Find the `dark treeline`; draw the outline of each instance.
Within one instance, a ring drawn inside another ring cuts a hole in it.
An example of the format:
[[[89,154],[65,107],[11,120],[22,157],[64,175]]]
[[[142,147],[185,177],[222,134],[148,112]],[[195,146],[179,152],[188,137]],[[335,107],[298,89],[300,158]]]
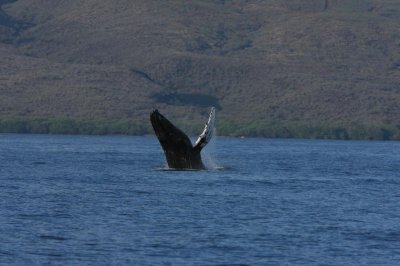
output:
[[[122,134],[127,135],[143,135],[149,133],[150,129],[149,125],[128,120],[114,120],[92,119],[71,119],[67,118],[57,119],[41,119],[33,118],[35,119],[17,118],[0,118],[0,133],[24,133],[47,134],[71,134],[94,135]]]
[[[256,122],[244,124],[240,124],[229,121],[218,121],[217,128],[218,135],[225,136],[234,136],[278,138],[330,139],[351,140],[400,140],[400,126],[386,125],[340,124],[341,123],[332,124],[328,123],[324,124],[307,124],[299,122],[287,122],[283,123],[275,122]],[[71,134],[94,135],[111,135],[115,134],[132,135],[138,135],[153,134],[150,122],[139,122],[126,119],[116,120],[94,119],[83,119],[57,118],[49,119],[8,117],[6,118],[0,118],[0,133],[24,133],[47,134]],[[200,123],[177,123],[177,125],[190,135],[196,135],[200,133],[202,129]]]
[[[243,125],[235,125],[235,123],[227,123],[223,124],[218,127],[218,132],[223,135],[225,135],[259,137],[274,138],[293,138],[316,139],[328,139],[351,140],[400,140],[400,125],[396,126],[390,125],[372,125],[336,123],[332,124],[328,123],[324,124],[320,123],[312,124],[308,124],[297,122],[286,122],[282,123],[272,122],[267,122],[257,123],[255,122]]]

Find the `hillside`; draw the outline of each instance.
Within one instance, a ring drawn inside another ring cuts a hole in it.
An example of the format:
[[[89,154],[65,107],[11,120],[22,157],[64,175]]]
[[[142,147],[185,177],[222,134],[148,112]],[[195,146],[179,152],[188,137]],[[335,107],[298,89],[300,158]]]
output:
[[[400,2],[396,0],[234,0],[230,1],[216,0],[87,0],[83,1],[71,0],[0,0],[0,131],[88,133],[147,133],[149,129],[148,115],[153,108],[157,108],[188,132],[200,131],[211,105],[217,107],[218,130],[220,134],[277,137],[365,138],[378,139],[400,139]],[[114,130],[69,130],[68,127],[96,127],[99,123]],[[57,128],[54,123],[63,124]]]

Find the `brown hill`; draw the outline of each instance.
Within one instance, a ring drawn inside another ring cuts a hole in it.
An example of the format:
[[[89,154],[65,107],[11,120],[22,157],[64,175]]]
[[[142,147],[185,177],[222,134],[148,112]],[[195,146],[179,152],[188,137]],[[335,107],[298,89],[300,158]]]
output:
[[[37,118],[103,119],[108,120],[130,119],[136,122],[148,121],[150,109],[157,108],[190,131],[203,122],[210,105],[218,107],[218,122],[223,134],[242,134],[272,136],[364,138],[399,138],[400,124],[400,2],[393,0],[303,0],[299,1],[281,0],[239,0],[227,1],[195,0],[191,1],[165,0],[87,0],[83,1],[39,0],[0,1],[1,6],[0,17],[0,117]],[[361,129],[362,133],[351,133],[353,128]],[[327,129],[330,133],[317,133]]]

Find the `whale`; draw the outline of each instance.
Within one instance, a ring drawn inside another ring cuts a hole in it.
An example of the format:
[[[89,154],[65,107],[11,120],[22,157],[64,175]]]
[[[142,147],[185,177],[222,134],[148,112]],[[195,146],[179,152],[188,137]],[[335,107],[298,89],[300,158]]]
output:
[[[150,117],[151,124],[164,152],[166,159],[169,168],[176,169],[192,169],[199,170],[206,169],[201,158],[201,151],[211,140],[214,134],[215,120],[215,108],[212,106],[208,120],[202,132],[199,136],[194,144],[193,144],[188,136],[181,130],[174,125],[156,109],[151,112]]]

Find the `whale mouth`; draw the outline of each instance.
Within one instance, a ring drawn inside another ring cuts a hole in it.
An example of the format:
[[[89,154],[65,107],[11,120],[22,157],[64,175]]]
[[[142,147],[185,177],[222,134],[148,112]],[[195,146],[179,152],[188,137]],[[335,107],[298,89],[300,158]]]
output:
[[[153,123],[153,119],[156,119],[161,115],[157,109],[154,109],[150,114],[151,120]]]
[[[163,117],[158,111],[159,110],[156,110],[152,111],[150,116],[151,118],[151,123],[154,129],[157,136],[160,134],[166,134],[169,130],[173,129],[171,128],[172,124],[170,125],[169,126],[168,120]]]
[[[151,122],[153,125],[162,124],[166,124],[165,120],[166,121],[169,121],[162,115],[161,115],[157,109],[156,109],[152,111],[150,116],[151,118]]]
[[[157,110],[153,110],[150,115],[150,117],[151,123],[156,134],[156,135],[162,144],[162,145],[171,144],[181,140],[182,136],[186,136],[182,131],[177,128]]]

